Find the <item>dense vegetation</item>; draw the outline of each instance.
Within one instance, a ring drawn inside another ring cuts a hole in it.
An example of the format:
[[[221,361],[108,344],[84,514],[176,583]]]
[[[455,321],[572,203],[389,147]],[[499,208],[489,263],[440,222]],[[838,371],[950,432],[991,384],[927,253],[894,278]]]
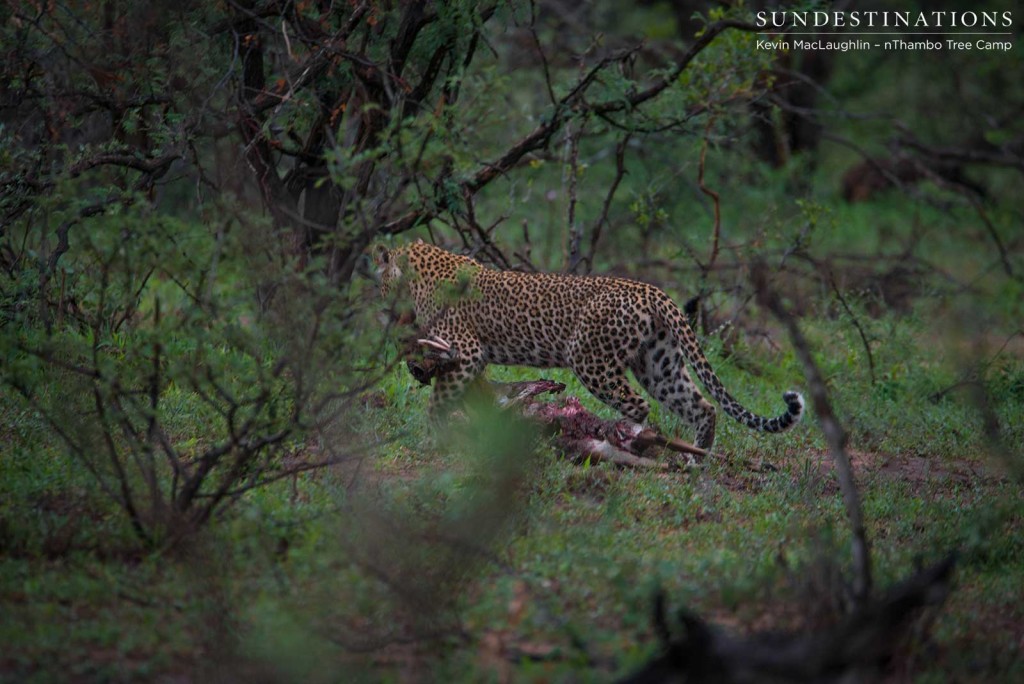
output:
[[[681,304],[695,296],[695,328],[726,386],[752,409],[775,415],[780,390],[809,383],[784,322],[763,306],[765,290],[778,293],[808,342],[854,464],[878,590],[956,550],[956,582],[946,602],[919,617],[883,672],[897,681],[1022,679],[1024,552],[1024,327],[1024,93],[1016,87],[1023,61],[1016,33],[1013,51],[794,53],[757,49],[751,9],[698,2],[226,2],[6,3],[0,18],[0,681],[405,681],[605,681],[634,670],[659,647],[650,604],[655,593],[737,633],[827,628],[848,608],[852,535],[826,441],[813,411],[796,431],[772,438],[720,417],[716,459],[668,474],[564,461],[548,441],[506,415],[478,406],[452,432],[437,431],[425,417],[426,393],[405,369],[401,328],[365,273],[367,246],[423,238],[500,267],[625,275],[659,284]],[[491,368],[494,380],[554,377],[600,416],[614,417],[565,371]],[[691,430],[655,405],[650,421],[687,440]]]

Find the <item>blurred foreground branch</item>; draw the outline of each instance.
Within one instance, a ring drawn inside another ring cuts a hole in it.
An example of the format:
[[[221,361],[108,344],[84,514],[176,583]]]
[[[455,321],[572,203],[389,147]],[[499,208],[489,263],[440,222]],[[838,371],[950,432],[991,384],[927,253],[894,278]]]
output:
[[[854,563],[853,598],[859,605],[868,599],[872,584],[870,552],[859,494],[854,480],[851,462],[846,450],[847,434],[833,413],[825,382],[811,352],[807,341],[795,320],[783,304],[778,294],[769,283],[766,266],[763,261],[756,261],[752,266],[751,280],[760,304],[770,310],[786,328],[805,373],[815,411],[829,446],[837,474],[853,536],[853,557]]]
[[[663,653],[634,674],[622,680],[620,684],[652,684],[677,681],[730,683],[751,682],[844,682],[871,681],[877,678],[881,666],[891,658],[916,617],[927,607],[940,605],[948,594],[956,557],[951,555],[930,567],[920,570],[891,588],[880,598],[864,603],[832,628],[825,630],[801,630],[790,633],[763,633],[745,637],[734,636],[685,611],[679,613],[678,620],[685,633],[673,639],[665,617],[664,596],[656,597],[654,621],[663,645]]]

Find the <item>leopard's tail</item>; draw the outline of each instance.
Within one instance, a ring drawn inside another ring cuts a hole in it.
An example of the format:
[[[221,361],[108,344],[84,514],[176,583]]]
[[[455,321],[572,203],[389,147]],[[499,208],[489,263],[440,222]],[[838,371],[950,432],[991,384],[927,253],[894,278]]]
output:
[[[699,344],[695,334],[680,309],[668,296],[664,294],[664,298],[660,303],[664,320],[674,335],[676,343],[682,350],[690,366],[701,382],[716,401],[729,416],[750,428],[764,432],[775,433],[788,430],[800,421],[804,412],[805,404],[803,396],[795,391],[787,391],[782,395],[787,408],[784,413],[772,418],[762,417],[748,410],[730,395],[710,365]]]

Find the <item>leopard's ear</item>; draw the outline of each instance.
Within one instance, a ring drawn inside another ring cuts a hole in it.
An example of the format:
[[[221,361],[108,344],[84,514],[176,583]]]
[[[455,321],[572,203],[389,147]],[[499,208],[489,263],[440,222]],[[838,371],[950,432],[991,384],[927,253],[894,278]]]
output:
[[[372,254],[372,259],[376,265],[381,266],[389,263],[391,257],[390,250],[384,245],[378,244],[373,247]]]

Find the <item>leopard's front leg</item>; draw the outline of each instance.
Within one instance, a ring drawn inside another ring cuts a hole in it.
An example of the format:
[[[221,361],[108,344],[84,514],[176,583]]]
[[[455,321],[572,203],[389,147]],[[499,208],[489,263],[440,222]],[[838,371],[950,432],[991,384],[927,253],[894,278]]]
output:
[[[429,413],[432,421],[441,422],[463,398],[469,385],[481,374],[485,367],[482,346],[479,341],[465,326],[461,326],[457,312],[449,310],[443,314],[431,327],[426,339],[428,346],[436,348],[438,344],[448,345],[444,355],[450,359],[444,371],[436,376],[429,404]]]

